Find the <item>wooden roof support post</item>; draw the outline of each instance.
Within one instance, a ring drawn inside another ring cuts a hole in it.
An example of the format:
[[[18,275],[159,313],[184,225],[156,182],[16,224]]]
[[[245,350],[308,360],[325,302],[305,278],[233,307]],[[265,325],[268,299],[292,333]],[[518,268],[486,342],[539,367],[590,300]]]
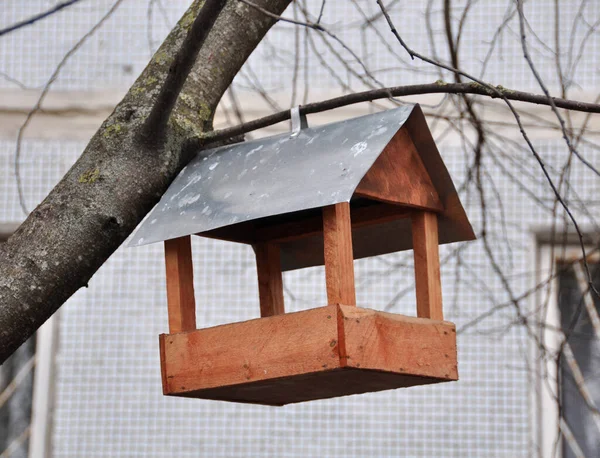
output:
[[[416,212],[412,217],[412,232],[414,256],[417,309],[417,316],[438,320],[443,320],[438,239],[438,226],[437,215],[431,212],[422,211]]]
[[[193,271],[190,236],[186,236],[165,241],[165,253],[167,288],[168,313],[169,317],[169,331],[171,334],[181,332],[196,330],[195,302],[193,280]]]
[[[334,205],[323,207],[323,224],[324,254],[326,281],[328,304],[356,305],[355,285],[353,261],[352,235],[351,231],[350,206],[348,202],[342,202]]]
[[[265,242],[253,245],[256,257],[258,279],[260,307],[261,317],[266,317],[285,313],[284,306],[283,283],[280,256],[280,250],[279,245],[274,243]]]

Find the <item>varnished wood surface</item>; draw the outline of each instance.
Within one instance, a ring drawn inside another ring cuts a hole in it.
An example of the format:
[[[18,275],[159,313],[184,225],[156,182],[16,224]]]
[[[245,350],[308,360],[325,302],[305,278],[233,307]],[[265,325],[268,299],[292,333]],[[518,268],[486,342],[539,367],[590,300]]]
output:
[[[356,304],[352,241],[352,230],[349,203],[340,203],[322,208],[323,217],[324,258],[325,264],[326,285],[328,302],[330,305],[337,304],[352,305]]]
[[[401,129],[393,138],[358,185],[355,195],[391,203],[406,205],[419,208],[440,211],[444,210],[436,189],[406,129]]]
[[[325,307],[178,334],[160,336],[162,372],[165,394],[240,402],[275,405],[425,384],[457,380],[456,332],[453,323],[392,314],[350,306]]]
[[[254,249],[256,258],[260,308],[261,316],[265,317],[282,314],[284,313],[284,305],[283,282],[281,267],[279,245],[272,243],[261,243],[254,245]]]
[[[190,235],[178,238],[164,241],[165,251],[165,255],[169,325],[170,333],[188,331],[196,329],[195,301],[193,279],[193,271],[191,247],[191,242]]]
[[[304,374],[340,366],[337,347],[336,307],[332,306],[224,325],[182,334],[161,335],[160,340],[165,349],[163,362],[166,376],[166,384],[170,393],[189,391]]]
[[[439,255],[437,214],[429,212],[415,212],[412,217],[412,230],[414,257],[417,307],[417,315],[421,317],[443,320],[441,285]]]

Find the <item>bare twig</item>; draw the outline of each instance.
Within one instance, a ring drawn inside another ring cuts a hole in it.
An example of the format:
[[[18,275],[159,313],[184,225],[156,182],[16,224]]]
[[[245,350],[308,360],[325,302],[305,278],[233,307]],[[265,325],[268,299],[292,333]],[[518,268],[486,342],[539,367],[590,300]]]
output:
[[[147,11],[147,37],[150,55],[152,55],[155,51],[154,41],[153,36],[153,20],[154,4],[156,3],[163,19],[164,25],[169,29],[173,28],[168,16],[164,6],[160,0],[149,0]]]
[[[0,37],[4,35],[19,29],[23,27],[31,25],[38,21],[48,17],[58,12],[63,9],[72,5],[79,2],[81,0],[70,0],[58,4],[46,11],[38,14],[27,19],[16,23],[10,26],[0,30]]]
[[[578,258],[562,263],[558,269],[552,271],[546,278],[539,282],[534,286],[518,296],[517,300],[521,301],[546,288],[562,274],[577,263],[581,262],[583,258]],[[493,305],[487,310],[463,325],[457,329],[457,333],[460,334],[475,326],[499,311],[507,308],[512,305],[510,301],[499,303]],[[588,256],[593,253],[599,253],[597,248],[590,253],[588,253]]]
[[[477,83],[447,83],[439,81],[434,83],[384,88],[354,93],[318,102],[307,104],[300,107],[301,114],[313,114],[358,103],[366,102],[381,99],[386,99],[392,96],[397,97],[437,93],[454,94],[470,94],[486,96],[492,98],[499,97],[495,91],[491,91]],[[206,133],[205,138],[207,143],[221,140],[273,125],[290,119],[290,111],[286,110],[230,128]],[[508,99],[536,104],[547,105],[550,104],[545,96],[498,87],[496,91]],[[593,113],[600,113],[600,104],[590,103],[554,98],[554,102],[558,107],[568,109]]]
[[[32,371],[35,365],[35,355],[23,364],[13,379],[0,394],[0,407],[1,409],[4,405],[11,397],[25,379]]]
[[[321,20],[323,16],[326,2],[326,0],[322,0],[319,14],[317,19],[316,24],[320,24]]]
[[[313,29],[328,36],[338,43],[342,48],[348,52],[361,67],[367,76],[373,80],[378,86],[385,86],[374,77],[358,55],[345,43],[336,35],[318,23],[308,20],[308,13],[301,5],[300,8],[307,19],[305,22],[300,21],[276,15],[248,0],[237,0],[278,21],[286,22]],[[345,61],[340,58],[341,63]]]
[[[524,57],[540,87],[548,99],[549,105],[556,116],[560,124],[565,142],[570,151],[583,163],[598,176],[600,176],[600,171],[594,167],[591,163],[584,158],[580,154],[572,144],[567,131],[564,119],[558,111],[553,99],[549,91],[534,64],[529,53],[525,29],[525,20],[523,10],[523,0],[518,0],[518,14],[520,27],[521,41]]]
[[[0,77],[13,84],[24,90],[31,89],[33,89],[20,81],[14,78],[8,74],[4,72],[0,71]]]
[[[95,25],[84,35],[78,41],[63,57],[56,67],[43,89],[36,103],[27,116],[25,120],[18,130],[14,160],[14,167],[20,206],[23,212],[27,215],[29,212],[26,205],[20,173],[20,162],[21,148],[23,136],[26,129],[34,115],[41,109],[41,106],[52,85],[56,80],[60,72],[68,61],[81,47],[106,21],[116,10],[124,0],[117,0]]]
[[[377,0],[377,3],[380,7],[388,23],[392,32],[396,37],[401,45],[413,59],[415,58],[450,71],[454,74],[463,76],[481,85],[495,93],[502,98],[513,115],[518,126],[522,136],[540,167],[547,181],[555,196],[573,224],[578,236],[590,287],[599,298],[600,294],[593,284],[589,268],[586,261],[586,250],[584,242],[583,235],[575,217],[567,204],[561,195],[548,171],[545,162],[536,150],[524,128],[519,115],[510,101],[506,96],[495,87],[461,70],[431,59],[419,53],[412,50],[402,39],[395,27],[381,0]],[[546,97],[552,99],[552,102],[548,101],[551,105],[555,105],[553,100],[548,93]],[[521,22],[521,33],[524,34],[523,29],[523,25]],[[522,3],[519,4],[522,9]]]
[[[14,439],[2,453],[0,453],[0,458],[9,458],[14,455],[15,452],[20,448],[30,435],[31,428],[29,424],[21,433],[21,434]]]

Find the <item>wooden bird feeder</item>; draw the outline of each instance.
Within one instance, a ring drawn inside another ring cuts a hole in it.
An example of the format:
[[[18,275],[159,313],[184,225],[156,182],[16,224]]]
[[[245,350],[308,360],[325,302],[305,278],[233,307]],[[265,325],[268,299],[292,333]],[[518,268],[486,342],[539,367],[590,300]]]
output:
[[[217,148],[195,159],[184,169],[134,235],[129,245],[165,241],[169,334],[160,335],[160,351],[164,394],[169,395],[271,405],[278,405],[403,387],[458,380],[455,325],[443,320],[438,244],[474,239],[474,235],[451,180],[434,143],[421,110],[416,105],[254,141]],[[190,235],[194,234],[252,245],[256,256],[261,318],[198,330],[196,324]],[[413,248],[416,285],[416,317],[381,312],[356,306],[353,260]],[[328,305],[293,313],[285,313],[282,271],[324,264]]]

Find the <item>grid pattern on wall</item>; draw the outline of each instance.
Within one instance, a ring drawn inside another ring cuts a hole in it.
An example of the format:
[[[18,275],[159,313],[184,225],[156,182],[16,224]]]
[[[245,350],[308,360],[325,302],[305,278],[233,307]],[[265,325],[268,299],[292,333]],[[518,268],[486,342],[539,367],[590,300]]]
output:
[[[342,398],[274,408],[162,397],[161,390],[157,334],[167,331],[166,303],[162,246],[153,245],[136,249],[120,249],[99,271],[87,288],[77,293],[61,310],[56,397],[52,439],[54,457],[206,456],[213,457],[483,456],[530,457],[531,440],[529,344],[523,328],[516,326],[513,308],[503,306],[477,325],[459,332],[459,382]],[[165,16],[154,1],[151,32],[147,27],[148,1],[129,0],[62,72],[55,88],[65,90],[87,90],[126,86],[144,66],[151,49],[185,8],[185,1],[163,2]],[[259,316],[255,268],[252,254],[247,247],[199,238],[194,240],[195,282],[199,326],[211,326]],[[495,183],[486,182],[490,196],[498,192],[504,206],[492,199],[487,211],[495,252],[516,295],[528,289],[534,279],[529,227],[551,223],[547,212],[523,192],[508,172],[517,175],[524,169],[537,170],[535,162],[526,156],[502,169],[490,162],[487,170]],[[53,36],[52,40],[24,40],[25,30],[0,41],[0,70],[33,88],[43,84],[70,44],[94,24],[112,2],[104,1],[85,2],[26,32]],[[442,248],[442,276],[446,318],[456,323],[459,330],[495,305],[509,301],[504,288],[485,258],[481,242]],[[412,253],[400,253],[356,262],[358,304],[381,310],[414,315]],[[42,199],[86,145],[82,142],[25,140],[21,163],[26,200],[30,208]],[[286,307],[293,311],[325,304],[324,270],[315,268],[285,274]],[[291,80],[290,66],[267,60],[275,44],[282,46],[294,36],[292,27],[281,24],[251,59],[250,66],[267,90],[282,89],[282,82]],[[517,40],[509,33],[503,44],[502,57],[488,68],[493,81],[507,86],[532,87],[532,82],[521,61]],[[13,141],[0,140],[0,221],[22,220],[13,171]],[[480,11],[464,33],[465,51],[476,69],[487,48],[479,37],[481,27],[493,28],[501,21],[509,2],[497,2]],[[404,5],[396,21],[407,30],[406,39],[411,45],[431,52],[424,30],[422,7],[415,2]],[[336,32],[360,49],[362,39],[341,28],[359,13],[340,2],[328,2],[325,16]],[[575,163],[571,179],[579,196],[591,206],[600,191],[598,179]],[[442,155],[457,185],[464,179],[464,156],[458,148],[441,146]],[[557,139],[536,145],[550,164],[561,164],[565,146]],[[542,19],[543,2],[531,2],[531,23],[541,37],[549,37],[553,28]],[[1,25],[29,15],[20,1],[10,0],[2,5]],[[326,88],[333,80],[314,57],[309,58],[311,84]],[[378,51],[365,56],[375,68],[385,68],[390,58],[370,33],[366,37]],[[582,62],[578,75],[580,84],[595,88],[598,76],[591,62]],[[474,195],[461,196],[477,233],[481,227],[481,214]],[[538,174],[527,183],[534,196],[550,202],[550,191]],[[536,56],[546,77],[553,79],[551,60],[542,54]],[[403,71],[402,84],[422,82],[423,75]],[[381,72],[382,82],[397,84],[394,72]],[[460,246],[461,276],[457,276],[455,250]],[[600,41],[597,37],[589,42],[588,52],[597,52]],[[374,2],[360,2],[366,13],[375,13]],[[435,13],[436,36],[441,36],[441,14]],[[41,10],[49,6],[47,1],[26,2]],[[236,79],[241,90],[248,84],[244,77]],[[0,78],[0,87],[14,87],[8,80]],[[578,215],[583,223],[591,223],[588,215]],[[599,14],[592,1],[589,14]],[[318,11],[319,2],[313,1],[310,8]],[[576,13],[566,9],[565,18]]]
[[[240,91],[246,90],[257,81],[265,91],[288,91],[292,81],[297,78],[301,89],[306,83],[312,87],[307,98],[332,85],[340,87],[325,63],[332,67],[346,83],[356,90],[366,86],[413,84],[436,81],[441,75],[425,63],[412,60],[389,36],[387,25],[380,16],[370,27],[362,27],[365,18],[379,17],[377,3],[365,0],[351,2],[326,2],[323,23],[353,50],[373,75],[360,85],[358,78],[347,76],[350,71],[363,72],[360,63],[346,50],[338,53],[350,66],[350,70],[341,70],[341,64],[329,45],[317,34],[313,33],[305,46],[304,30],[298,37],[298,72],[294,79],[295,26],[280,22],[270,32],[236,80]],[[151,55],[190,3],[186,0],[126,0],[106,22],[65,65],[53,87],[60,90],[94,90],[128,87],[145,66]],[[6,75],[30,88],[38,88],[44,84],[65,54],[114,4],[116,0],[99,0],[94,2],[80,2],[49,19],[5,36],[0,43],[0,89],[17,87]],[[577,60],[576,72],[568,77],[571,84],[589,88],[597,86],[599,77],[595,60],[586,58],[600,53],[600,37],[588,29],[600,16],[599,2],[561,1],[560,20],[563,40],[568,44],[561,54],[563,67]],[[433,1],[429,17],[432,40],[428,37],[424,3],[418,2],[390,2],[389,11],[408,45],[417,51],[444,59],[448,57],[444,28],[443,1]],[[497,0],[472,9],[461,33],[461,54],[464,69],[478,76],[486,59],[494,33],[507,17],[513,18],[514,2]],[[537,84],[523,60],[517,22],[513,21],[498,36],[483,76],[491,83],[520,89],[537,88]],[[528,18],[531,53],[542,78],[549,84],[556,84],[555,55],[543,43],[554,44],[553,12],[544,1],[526,2],[525,12]],[[53,3],[47,0],[34,0],[24,3],[19,0],[5,0],[1,6],[0,28],[31,16],[33,11],[43,11]],[[321,0],[302,1],[314,19],[319,13]],[[459,16],[466,2],[462,0],[453,2],[455,15]],[[302,17],[290,7],[283,16]],[[576,33],[571,37],[572,24]]]
[[[510,308],[497,312],[474,329],[459,334],[459,358],[460,382],[349,397],[277,408],[239,405],[207,401],[165,398],[161,393],[157,334],[167,331],[162,246],[152,245],[135,249],[120,249],[90,282],[89,287],[77,293],[61,310],[60,344],[53,439],[54,454],[59,457],[98,456],[354,456],[394,456],[400,451],[410,456],[490,456],[527,456],[530,437],[529,394],[529,367],[526,338],[521,328],[512,326],[515,317]],[[251,251],[239,245],[195,238],[194,245],[199,326],[209,326],[258,317],[256,274]],[[476,242],[464,247],[462,261],[478,273],[476,277],[465,275],[456,283],[454,262],[444,264],[443,273],[446,317],[460,328],[496,303],[502,303],[504,291],[489,266],[482,262],[481,246]],[[401,253],[357,262],[358,303],[377,309],[414,315],[411,253]],[[24,152],[37,159],[24,168],[29,201],[39,200],[64,171],[56,155],[74,159],[84,144],[63,142],[58,152],[50,142],[27,141]],[[314,268],[285,274],[287,309],[299,310],[325,303],[323,268]],[[542,217],[507,179],[498,178],[511,225],[526,226],[527,222],[543,222]],[[530,286],[529,277],[533,272],[527,251],[527,231],[512,231],[512,286],[519,292]],[[15,219],[19,214],[12,177],[10,153],[2,156],[4,219]],[[443,154],[452,174],[460,181],[461,166],[458,151],[448,150]],[[581,195],[599,191],[597,182],[581,180]],[[467,209],[476,228],[479,224],[476,208]],[[445,259],[456,247],[443,247],[441,259]],[[560,146],[543,145],[544,151],[561,151]],[[11,142],[1,142],[2,151],[11,152]]]

